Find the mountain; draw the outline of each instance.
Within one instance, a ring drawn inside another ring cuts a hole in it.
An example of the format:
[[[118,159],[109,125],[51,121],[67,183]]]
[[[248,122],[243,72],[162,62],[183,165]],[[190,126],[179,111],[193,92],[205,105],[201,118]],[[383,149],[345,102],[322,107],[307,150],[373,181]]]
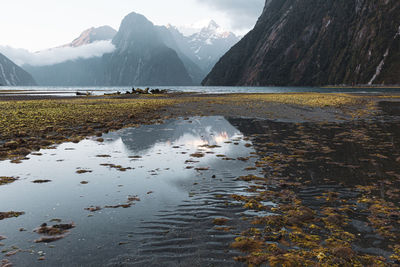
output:
[[[80,58],[72,60],[67,60],[60,63],[36,66],[28,65],[24,65],[23,67],[32,74],[39,85],[48,86],[101,86],[105,85],[104,76],[104,64],[102,55],[89,58]],[[49,52],[62,49],[82,49],[94,49],[94,45],[99,44],[102,42],[111,41],[118,32],[109,26],[102,26],[97,28],[93,27],[82,32],[81,35],[70,43],[60,47],[43,52]]]
[[[213,21],[190,36],[185,36],[174,26],[156,26],[142,15],[133,12],[124,18],[118,32],[108,26],[104,26],[97,28],[91,28],[85,31],[77,38],[69,44],[37,53],[27,57],[35,59],[31,65],[23,65],[25,69],[31,73],[40,85],[51,86],[115,86],[200,85],[202,81],[222,55],[240,39],[232,33],[225,31]],[[40,62],[40,58],[61,59],[48,64]]]
[[[178,29],[179,28],[169,25],[167,27],[170,31],[176,42],[180,50],[206,73],[209,73],[213,67],[224,54],[241,39],[234,34],[234,33],[226,31],[218,25],[215,21],[211,20],[208,25],[202,28],[197,32],[188,36],[184,36]]]
[[[158,32],[156,27],[142,15],[133,12],[125,17],[122,22],[119,30],[112,42],[117,49],[111,54],[103,55],[106,64],[105,71],[105,83],[112,85],[190,85],[194,84],[183,63],[179,57],[176,51],[165,45]]]
[[[32,86],[36,85],[36,83],[30,74],[18,66],[9,59],[2,54],[0,54],[0,85],[9,86]]]
[[[104,69],[102,57],[91,57],[93,58],[85,59],[70,60],[60,63],[51,65],[39,66],[24,65],[24,68],[32,75],[39,85],[46,86],[104,86]]]
[[[267,0],[262,14],[253,30],[223,56],[203,82],[203,85],[250,85],[254,86],[269,85],[303,85],[374,84],[400,84],[400,1],[396,0],[375,1],[359,0],[309,0],[305,1],[291,0]]]
[[[84,31],[79,37],[74,40],[69,44],[65,45],[65,46],[72,47],[77,47],[93,43],[97,41],[112,40],[117,33],[118,32],[111,27],[109,26],[102,26],[97,28],[93,27]]]
[[[123,19],[119,30],[116,34],[110,27],[106,26],[98,28],[92,28],[84,32],[70,44],[65,46],[69,49],[86,49],[92,44],[103,42],[112,37],[112,44],[115,48],[113,52],[103,54],[102,56],[69,60],[61,63],[44,66],[23,66],[33,75],[40,85],[53,86],[134,86],[169,85],[188,85],[199,84],[206,74],[182,53],[175,51],[171,41],[171,47],[166,45],[163,39],[168,38],[162,35],[159,27],[155,26],[143,16],[135,13],[131,13]]]
[[[175,36],[171,33],[170,29],[164,26],[156,26],[158,33],[164,44],[175,51],[181,60],[185,67],[189,75],[192,80],[194,85],[200,85],[202,81],[208,72],[200,68],[188,55],[187,51],[181,49],[186,49],[180,46]]]

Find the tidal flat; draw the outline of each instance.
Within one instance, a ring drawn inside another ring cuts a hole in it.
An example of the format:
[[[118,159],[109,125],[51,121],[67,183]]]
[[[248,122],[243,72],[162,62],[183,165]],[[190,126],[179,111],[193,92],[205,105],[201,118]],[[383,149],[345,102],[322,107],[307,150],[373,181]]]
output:
[[[130,96],[38,99],[23,99],[0,102],[1,137],[0,144],[0,234],[1,264],[44,266],[104,266],[233,266],[354,265],[396,265],[400,263],[400,167],[400,127],[400,104],[398,95],[320,94],[316,93],[203,95],[186,93],[157,96]]]

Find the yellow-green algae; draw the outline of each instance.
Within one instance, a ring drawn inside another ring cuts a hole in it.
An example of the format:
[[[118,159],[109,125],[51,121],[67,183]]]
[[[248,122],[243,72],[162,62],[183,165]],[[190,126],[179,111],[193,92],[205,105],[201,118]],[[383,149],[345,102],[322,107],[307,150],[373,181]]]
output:
[[[368,105],[372,108],[375,103],[368,98],[359,96],[344,94],[293,93],[291,94],[235,94],[211,96],[175,95],[167,95],[135,98],[115,97],[94,97],[67,99],[33,100],[19,101],[0,101],[0,158],[22,157],[33,151],[53,144],[67,141],[78,142],[85,136],[96,135],[100,137],[102,132],[150,122],[167,118],[165,111],[172,106],[178,107],[175,111],[169,110],[171,116],[184,114],[191,115],[197,115],[209,113],[209,104],[218,107],[230,107],[234,106],[245,109],[251,108],[256,109],[268,103],[274,103],[288,105],[297,105],[312,108],[339,108],[344,110],[348,108],[350,113],[354,116],[359,116],[364,114]],[[180,112],[179,104],[197,104],[196,108]]]

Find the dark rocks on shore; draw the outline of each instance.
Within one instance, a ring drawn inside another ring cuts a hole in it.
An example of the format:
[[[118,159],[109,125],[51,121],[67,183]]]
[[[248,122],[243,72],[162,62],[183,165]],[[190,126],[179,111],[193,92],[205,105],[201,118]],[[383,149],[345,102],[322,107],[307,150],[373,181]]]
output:
[[[79,96],[89,96],[93,94],[89,92],[82,93],[84,92],[76,92],[76,95]]]
[[[145,88],[147,89],[143,90],[139,88],[135,89],[136,88],[132,88],[132,94],[164,94],[168,93],[168,91],[164,89],[163,90],[161,89],[151,89],[150,91],[150,88]]]
[[[163,90],[159,89],[154,89],[150,91],[152,94],[164,94],[168,93],[168,91],[164,89]]]
[[[168,92],[168,90],[162,89],[152,89],[148,88],[144,89],[138,88],[137,89],[133,88],[132,89],[131,91],[127,91],[126,90],[125,95],[147,95],[154,94],[152,95],[163,94],[167,94]],[[108,94],[103,94],[106,96],[121,95],[121,92],[117,91],[119,92]]]

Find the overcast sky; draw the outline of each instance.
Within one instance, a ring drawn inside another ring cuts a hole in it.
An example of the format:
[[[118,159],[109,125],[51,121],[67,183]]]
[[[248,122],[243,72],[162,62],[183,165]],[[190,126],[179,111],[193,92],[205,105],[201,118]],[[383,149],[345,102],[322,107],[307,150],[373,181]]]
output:
[[[0,45],[7,45],[17,48],[24,48],[32,51],[36,51],[57,46],[71,42],[75,38],[84,30],[93,26],[109,25],[118,30],[120,23],[124,16],[133,11],[144,15],[155,24],[160,25],[172,24],[177,26],[190,24],[207,19],[213,19],[222,26],[237,33],[241,34],[253,27],[262,10],[265,0],[0,0],[1,14],[0,19]]]

